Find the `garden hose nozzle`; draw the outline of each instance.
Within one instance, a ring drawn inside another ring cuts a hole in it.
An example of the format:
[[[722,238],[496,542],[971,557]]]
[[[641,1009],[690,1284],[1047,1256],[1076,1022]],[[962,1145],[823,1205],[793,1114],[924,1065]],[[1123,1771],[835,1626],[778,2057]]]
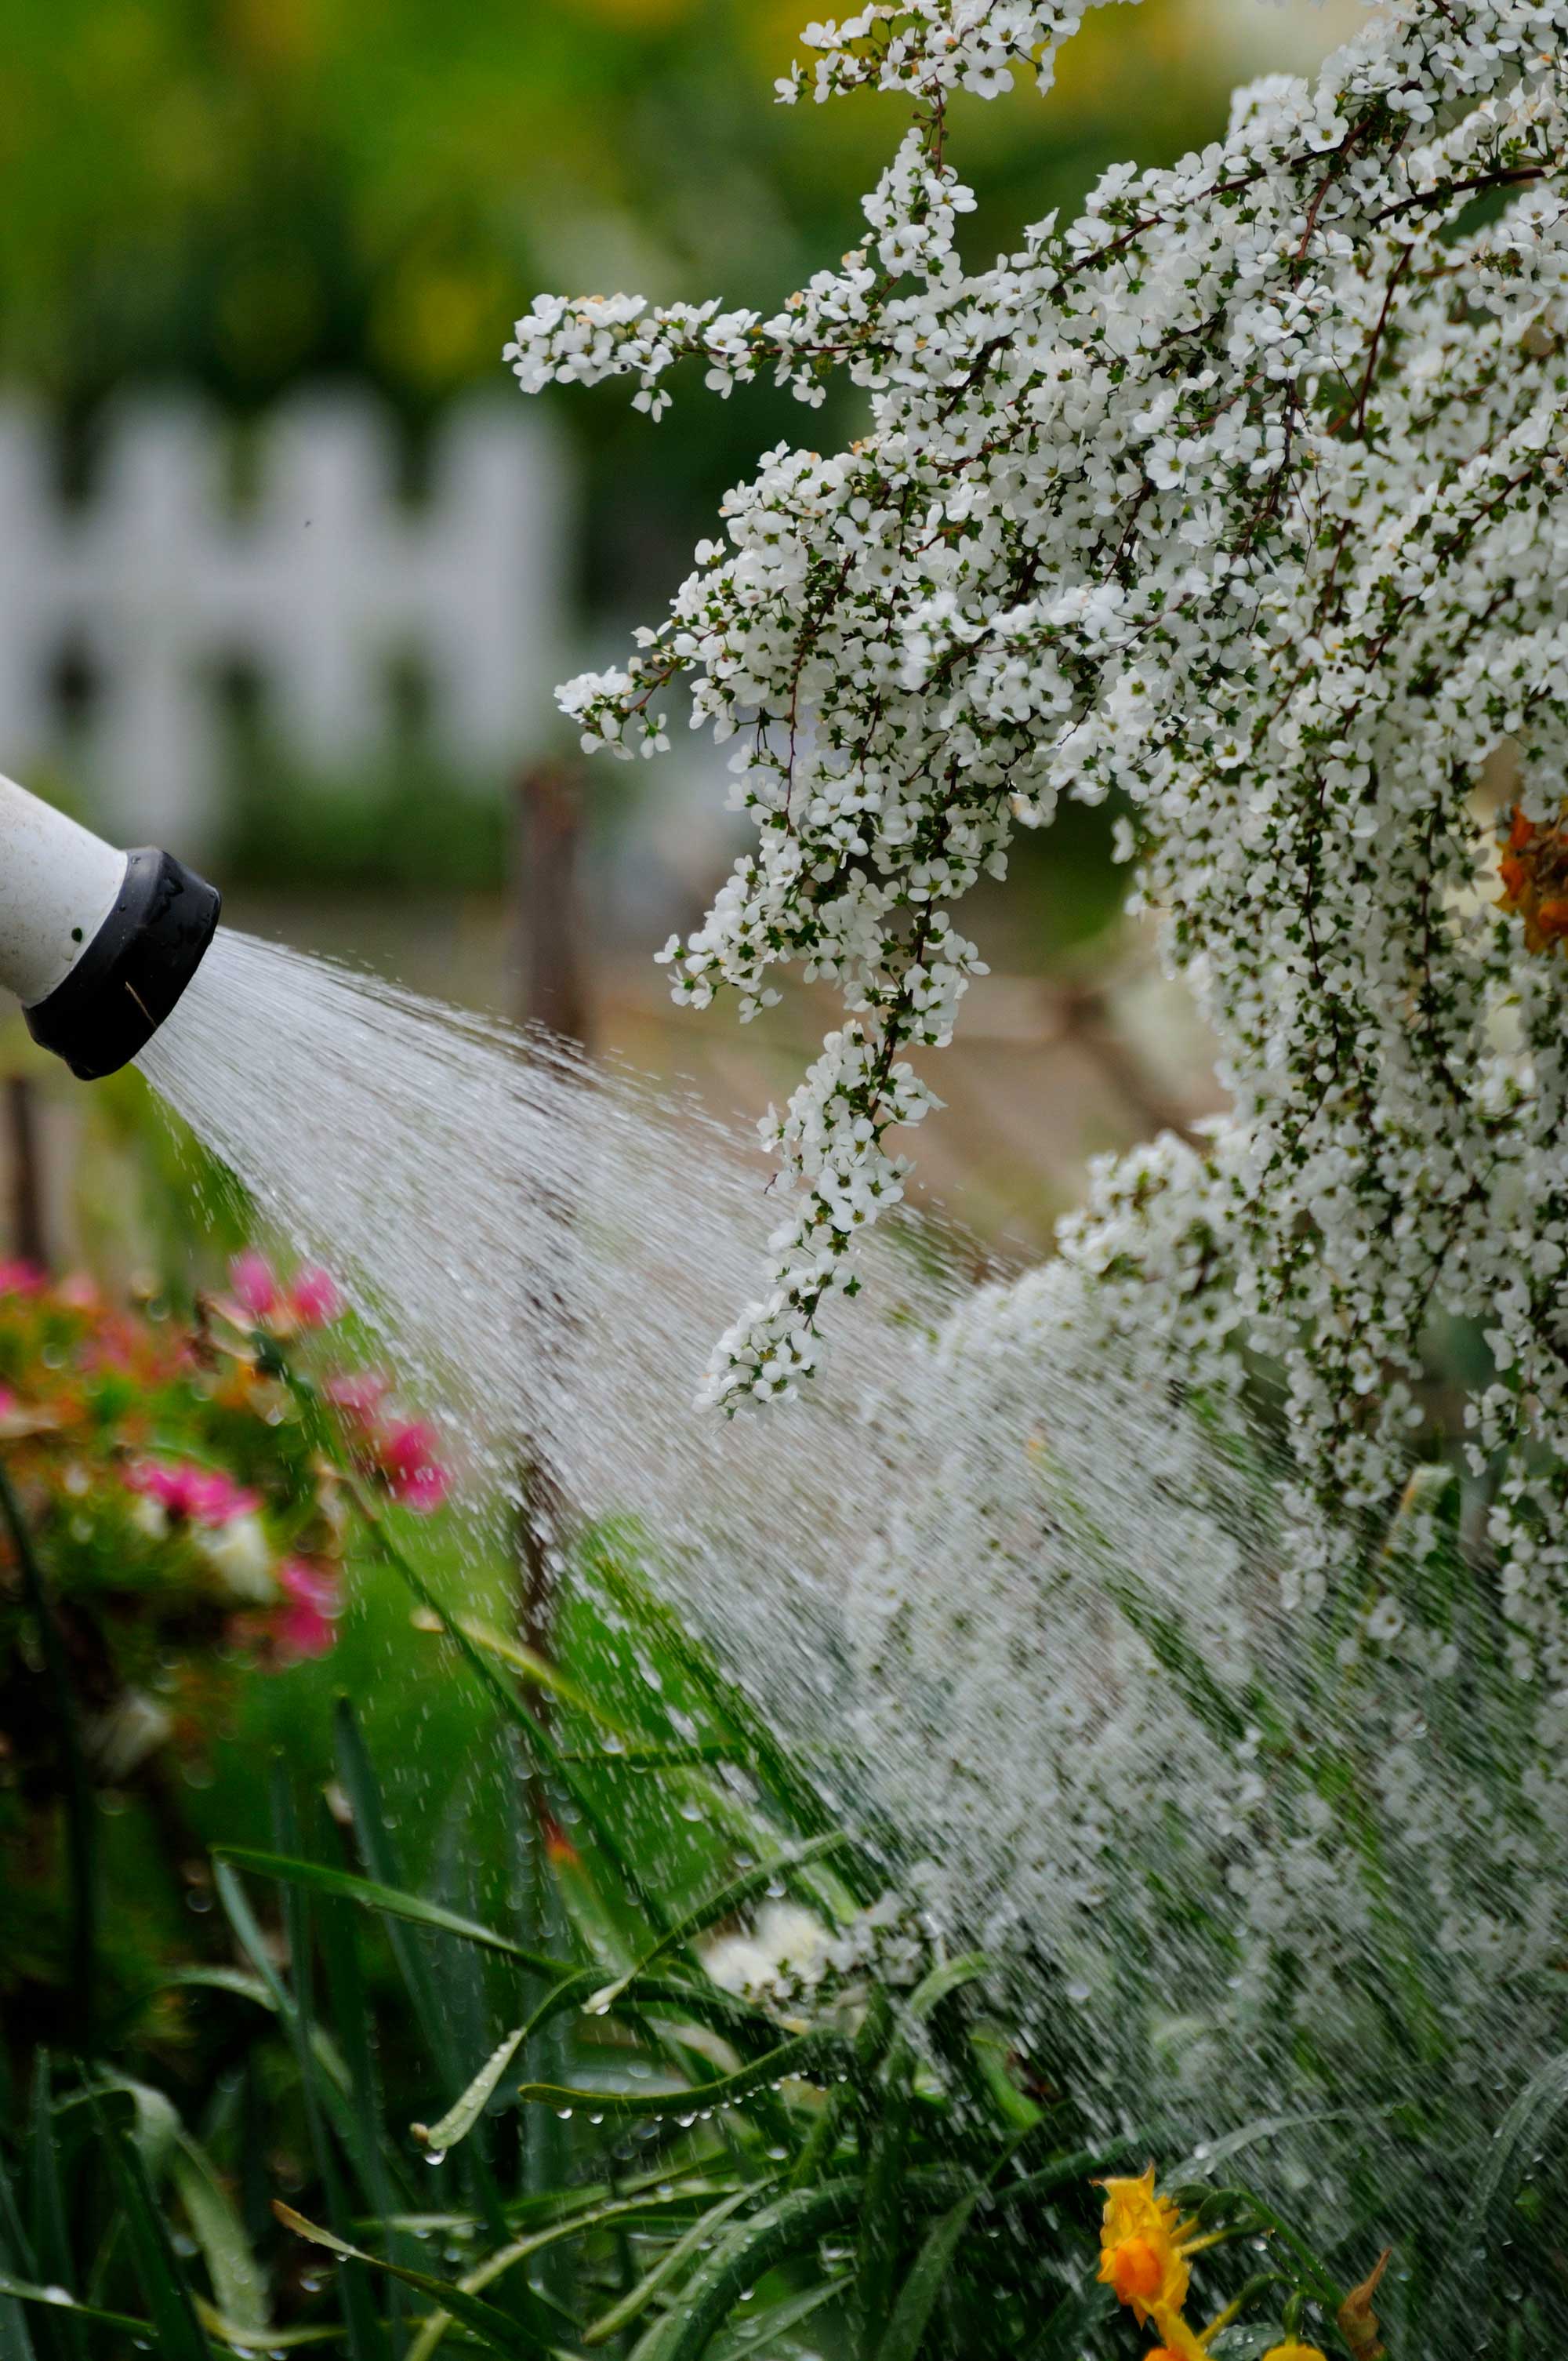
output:
[[[29,1032],[85,1081],[112,1073],[134,1059],[173,1010],[211,942],[222,907],[218,891],[169,853],[151,848],[121,852],[9,780],[0,776],[0,983],[21,999]]]

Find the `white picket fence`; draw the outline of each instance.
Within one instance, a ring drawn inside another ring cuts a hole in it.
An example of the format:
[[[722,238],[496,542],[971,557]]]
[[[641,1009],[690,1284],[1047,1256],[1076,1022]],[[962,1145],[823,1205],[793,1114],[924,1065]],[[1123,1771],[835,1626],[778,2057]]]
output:
[[[556,721],[550,690],[561,664],[567,489],[564,456],[544,415],[504,396],[454,410],[440,430],[426,498],[412,506],[400,499],[393,431],[368,396],[315,393],[281,405],[261,427],[253,498],[235,505],[227,428],[198,403],[165,397],[125,406],[109,423],[86,500],[76,506],[60,499],[54,449],[42,420],[20,399],[0,399],[0,772],[19,775],[60,762],[91,795],[97,816],[124,840],[199,848],[216,828],[225,784],[219,675],[237,664],[259,683],[269,730],[315,774],[346,774],[377,759],[394,728],[394,670],[411,664],[429,686],[428,741],[433,752],[476,783],[499,779],[549,739]],[[91,684],[74,727],[60,682],[74,674]]]

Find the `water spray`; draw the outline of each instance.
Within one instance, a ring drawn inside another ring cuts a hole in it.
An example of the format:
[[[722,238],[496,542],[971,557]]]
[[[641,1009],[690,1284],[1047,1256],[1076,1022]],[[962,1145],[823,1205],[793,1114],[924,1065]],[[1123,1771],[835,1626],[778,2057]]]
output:
[[[170,853],[150,847],[120,851],[11,781],[0,776],[0,983],[21,999],[31,1036],[85,1081],[113,1073],[137,1057],[173,1010],[211,943],[222,907],[218,891]]]

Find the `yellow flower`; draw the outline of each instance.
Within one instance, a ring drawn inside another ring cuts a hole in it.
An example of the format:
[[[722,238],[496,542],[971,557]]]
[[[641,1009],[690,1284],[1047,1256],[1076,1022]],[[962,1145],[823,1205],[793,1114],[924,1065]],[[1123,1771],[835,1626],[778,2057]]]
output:
[[[1272,2348],[1263,2357],[1263,2361],[1327,2361],[1320,2348],[1307,2345],[1294,2339],[1290,2339]]]
[[[1182,2311],[1190,2279],[1187,2256],[1194,2241],[1195,2223],[1179,2221],[1174,2202],[1155,2193],[1155,2169],[1152,2164],[1142,2177],[1107,2179],[1102,2185],[1105,2193],[1099,2281],[1111,2287],[1121,2302],[1132,2308],[1140,2324],[1152,2316],[1161,2334],[1170,2341],[1169,2321]]]

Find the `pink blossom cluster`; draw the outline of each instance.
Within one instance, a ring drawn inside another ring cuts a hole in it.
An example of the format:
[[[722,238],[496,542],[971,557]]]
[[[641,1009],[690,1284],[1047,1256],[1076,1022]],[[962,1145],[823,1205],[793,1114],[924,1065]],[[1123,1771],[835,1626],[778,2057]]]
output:
[[[450,1488],[450,1476],[439,1454],[439,1438],[428,1421],[406,1418],[387,1407],[391,1380],[378,1372],[353,1373],[328,1381],[323,1390],[342,1421],[357,1463],[398,1501],[420,1515],[431,1514],[444,1504]]]
[[[260,1508],[260,1495],[235,1484],[225,1473],[190,1462],[148,1461],[132,1466],[125,1474],[127,1488],[156,1502],[170,1518],[209,1529],[218,1529]]]
[[[230,1279],[236,1305],[256,1323],[291,1333],[331,1325],[341,1317],[345,1307],[340,1287],[329,1272],[320,1267],[305,1266],[288,1283],[281,1281],[269,1258],[257,1249],[247,1249],[231,1260]]]

